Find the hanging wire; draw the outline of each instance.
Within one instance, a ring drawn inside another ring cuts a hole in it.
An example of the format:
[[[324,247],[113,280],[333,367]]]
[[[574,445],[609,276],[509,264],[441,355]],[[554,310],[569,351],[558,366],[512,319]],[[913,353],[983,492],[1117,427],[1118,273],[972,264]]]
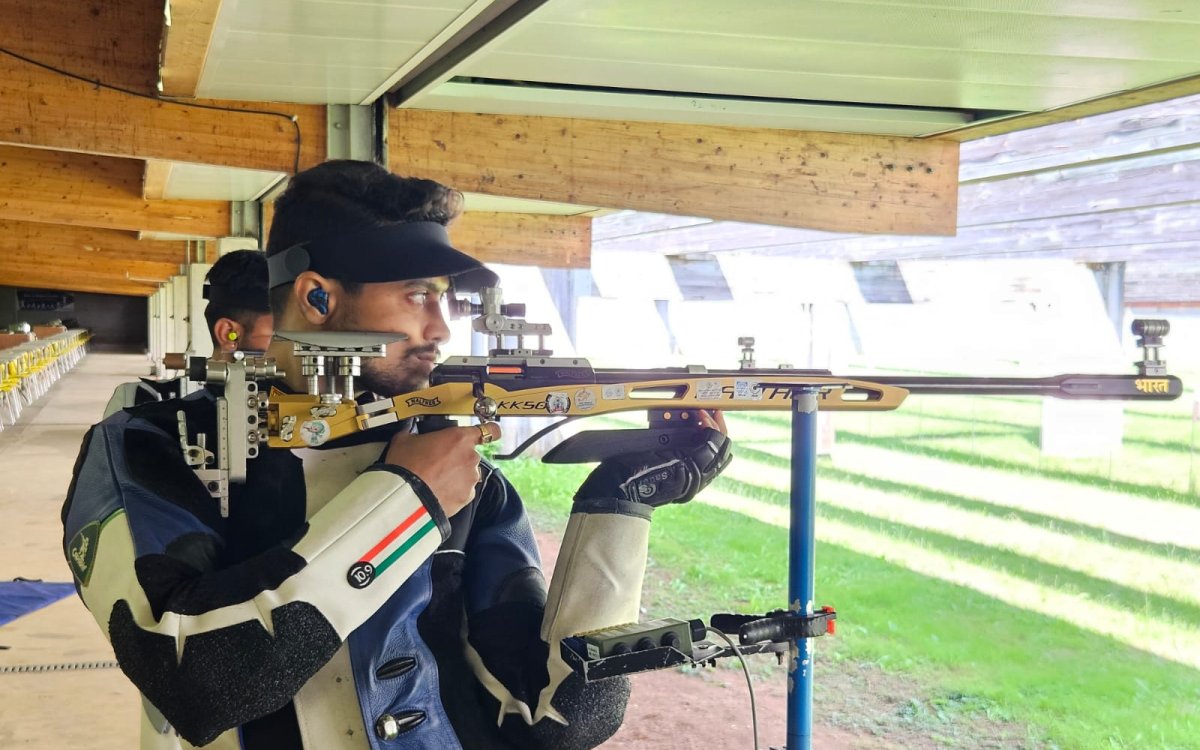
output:
[[[758,722],[754,690],[747,664],[741,651],[735,643],[722,631],[713,627],[707,627],[708,631],[718,636],[727,643],[739,660],[747,683],[750,701],[754,750],[759,750]]]
[[[298,174],[301,154],[302,137],[297,115],[276,111],[256,109],[247,109],[186,101],[151,95],[107,83],[44,63],[0,46],[1,53],[30,65],[35,66],[56,74],[101,88],[152,101],[184,107],[236,113],[241,113],[284,118],[291,122],[295,131],[295,151],[293,163],[293,174]]]

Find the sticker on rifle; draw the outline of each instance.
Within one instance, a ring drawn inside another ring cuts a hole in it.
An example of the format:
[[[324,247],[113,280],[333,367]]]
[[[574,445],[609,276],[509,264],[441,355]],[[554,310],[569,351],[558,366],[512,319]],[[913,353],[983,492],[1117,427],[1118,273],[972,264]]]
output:
[[[322,419],[315,419],[303,422],[300,427],[300,438],[303,443],[310,447],[317,447],[327,442],[330,436],[330,429],[328,423]]]
[[[622,384],[611,384],[607,385],[603,385],[601,396],[603,400],[621,400],[625,399],[625,386]]]
[[[585,389],[580,389],[575,394],[575,406],[580,411],[590,411],[595,407],[596,403],[595,395],[593,391]]]
[[[570,408],[570,399],[566,393],[556,392],[547,394],[546,401],[546,408],[548,413],[552,415],[563,415],[567,414]]]
[[[696,398],[699,400],[722,400],[723,394],[720,381],[710,380],[697,381],[695,388]]]
[[[736,380],[734,386],[733,400],[752,400],[757,401],[762,400],[763,395],[761,387],[757,381],[741,380]]]

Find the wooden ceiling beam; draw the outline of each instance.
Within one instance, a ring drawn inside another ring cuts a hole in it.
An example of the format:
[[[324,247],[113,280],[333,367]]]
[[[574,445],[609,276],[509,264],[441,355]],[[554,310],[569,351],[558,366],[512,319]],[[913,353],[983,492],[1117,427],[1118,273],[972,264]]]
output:
[[[486,263],[508,263],[518,265],[533,265],[550,268],[590,268],[592,220],[590,216],[569,216],[497,212],[482,212],[468,211],[461,215],[449,228],[451,239],[456,248]],[[268,233],[274,213],[274,203],[264,203],[263,208],[264,235]]]
[[[228,235],[230,228],[230,204],[222,201],[149,201],[142,198],[143,165],[140,161],[82,154],[0,146],[0,220],[24,221],[119,230],[168,232],[199,237],[216,237]]]
[[[0,256],[18,255],[39,258],[43,252],[52,251],[61,255],[96,258],[114,262],[141,261],[179,265],[187,262],[187,244],[183,241],[141,240],[129,232],[28,222],[0,220]]]
[[[298,161],[300,170],[324,161],[326,152],[325,107],[318,105],[207,101],[183,103],[131,95],[60,75],[8,56],[0,55],[0,143],[22,146],[140,159],[153,159],[291,173]]]
[[[35,273],[45,270],[55,273],[72,274],[83,276],[91,276],[124,280],[152,280],[156,282],[164,281],[179,272],[179,265],[175,264],[147,261],[127,260],[121,261],[83,256],[75,256],[49,251],[44,251],[35,256],[7,257],[0,261],[0,266],[9,270]]]
[[[485,263],[500,263],[560,268],[586,268],[590,266],[591,241],[591,217],[489,212],[465,212],[450,228],[450,235],[455,247]]]
[[[160,75],[164,96],[190,98],[195,97],[200,77],[203,70],[211,42],[214,26],[221,4],[221,0],[171,0],[169,23],[163,27]]]
[[[389,115],[390,168],[395,172],[432,178],[468,192],[845,232],[949,235],[955,232],[959,145],[952,141],[718,126],[455,113],[399,109]]]
[[[75,273],[71,274],[57,273],[50,269],[35,271],[19,269],[9,269],[0,262],[0,285],[28,289],[42,289],[140,296],[148,296],[158,289],[159,283],[140,282],[117,277],[108,277],[91,274]]]
[[[47,2],[43,0],[4,0],[0,5],[0,27],[6,49],[46,65],[95,81],[100,81],[148,95],[154,94],[157,82],[157,61],[162,33],[164,3],[159,0],[72,0],[68,2]],[[17,95],[5,87],[4,98]]]

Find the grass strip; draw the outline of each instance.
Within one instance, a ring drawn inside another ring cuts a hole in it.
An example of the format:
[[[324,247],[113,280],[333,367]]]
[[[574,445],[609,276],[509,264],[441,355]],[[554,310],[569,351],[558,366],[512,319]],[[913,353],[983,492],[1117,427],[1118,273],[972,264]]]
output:
[[[1001,506],[916,484],[868,476],[838,467],[827,459],[818,461],[818,476],[875,490],[943,503],[962,509],[998,518],[1013,518],[1054,531],[1061,532],[1126,549],[1156,555],[1168,560],[1194,560],[1196,556],[1192,551],[1167,543],[1157,543],[1116,533],[1106,529],[1007,506]],[[789,469],[789,459],[740,444],[736,449],[737,459],[760,463],[776,468]]]

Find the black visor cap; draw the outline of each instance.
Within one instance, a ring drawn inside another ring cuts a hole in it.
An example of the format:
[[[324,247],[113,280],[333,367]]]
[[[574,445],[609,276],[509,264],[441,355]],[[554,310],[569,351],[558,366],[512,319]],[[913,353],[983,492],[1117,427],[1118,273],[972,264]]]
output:
[[[303,271],[310,270],[333,279],[358,283],[376,283],[447,276],[457,291],[468,293],[498,285],[498,276],[475,259],[451,246],[446,226],[436,222],[422,221],[379,226],[352,234],[304,242],[267,257],[271,288],[290,283]]]

